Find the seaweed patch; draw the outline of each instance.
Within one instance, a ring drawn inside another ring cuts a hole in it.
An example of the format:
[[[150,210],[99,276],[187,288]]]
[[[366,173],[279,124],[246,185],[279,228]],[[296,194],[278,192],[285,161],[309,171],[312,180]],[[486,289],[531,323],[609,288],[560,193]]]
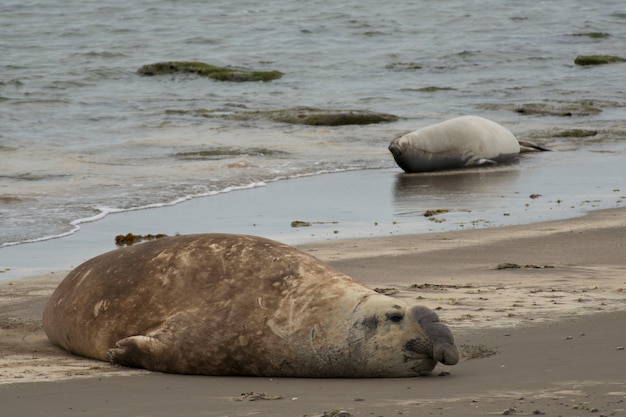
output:
[[[136,243],[140,243],[140,242],[158,239],[169,236],[165,234],[158,234],[154,235],[150,234],[142,235],[138,235],[131,233],[126,233],[128,234],[123,234],[115,236],[115,244],[118,246],[130,246]]]
[[[314,224],[336,224],[339,222],[337,221],[316,221],[312,222],[299,220],[295,220],[291,222],[291,227],[295,228],[298,227],[309,227],[313,225]]]

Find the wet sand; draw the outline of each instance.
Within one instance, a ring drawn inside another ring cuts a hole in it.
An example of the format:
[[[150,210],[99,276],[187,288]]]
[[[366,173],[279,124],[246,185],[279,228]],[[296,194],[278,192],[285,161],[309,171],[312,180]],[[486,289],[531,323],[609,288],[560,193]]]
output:
[[[613,146],[591,147],[573,150],[557,149],[553,152],[523,155],[519,162],[510,164],[418,174],[404,174],[399,168],[349,171],[273,182],[256,188],[193,199],[179,204],[113,213],[99,220],[75,225],[81,229],[65,237],[0,248],[0,281],[43,274],[72,268],[86,260],[103,252],[116,249],[114,242],[115,236],[128,234],[182,234],[216,232],[251,234],[278,240],[288,244],[429,233],[509,226],[577,217],[593,210],[623,207],[626,197],[623,191],[625,144],[620,141]],[[310,227],[292,227],[293,220],[308,223]],[[423,214],[434,210],[440,213],[428,217]]]
[[[49,344],[41,328],[40,315],[48,297],[64,273],[0,282],[0,401],[4,415],[13,415],[224,416],[247,415],[302,416],[341,415],[338,409],[355,416],[429,415],[440,416],[529,415],[573,415],[618,416],[626,414],[626,209],[595,211],[581,218],[518,226],[439,233],[328,241],[299,246],[373,288],[385,288],[411,304],[422,304],[434,309],[452,329],[464,358],[453,367],[439,365],[430,377],[402,379],[306,379],[178,376],[122,368],[73,356]],[[242,397],[243,393],[267,394],[251,397]]]

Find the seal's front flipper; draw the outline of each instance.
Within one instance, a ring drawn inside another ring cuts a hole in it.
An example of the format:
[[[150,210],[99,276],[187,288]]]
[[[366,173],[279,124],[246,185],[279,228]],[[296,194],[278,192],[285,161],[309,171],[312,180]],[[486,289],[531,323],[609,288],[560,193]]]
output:
[[[140,335],[126,338],[118,341],[115,348],[109,349],[104,358],[111,363],[129,367],[142,368],[157,371],[167,371],[164,362],[168,362],[167,357],[172,355],[167,354],[168,350],[168,346],[155,337],[145,336]]]
[[[188,323],[192,322],[192,318],[189,313],[178,313],[169,317],[157,327],[145,335],[135,335],[117,341],[115,348],[109,349],[105,356],[106,360],[112,363],[130,367],[143,368],[154,371],[170,373],[189,374],[198,372],[188,364],[194,362],[193,351],[189,352],[189,346],[194,347],[186,341],[194,337],[193,333],[188,333],[194,329]]]
[[[468,167],[480,166],[489,165],[494,165],[498,162],[490,159],[482,158],[473,158],[466,162],[465,166]]]

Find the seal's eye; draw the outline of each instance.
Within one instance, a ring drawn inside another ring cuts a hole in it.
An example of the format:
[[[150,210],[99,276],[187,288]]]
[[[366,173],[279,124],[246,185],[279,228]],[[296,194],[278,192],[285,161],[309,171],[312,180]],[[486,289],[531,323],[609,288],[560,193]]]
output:
[[[402,321],[404,317],[404,315],[400,312],[393,312],[389,313],[386,313],[386,315],[387,319],[393,322],[397,323]]]

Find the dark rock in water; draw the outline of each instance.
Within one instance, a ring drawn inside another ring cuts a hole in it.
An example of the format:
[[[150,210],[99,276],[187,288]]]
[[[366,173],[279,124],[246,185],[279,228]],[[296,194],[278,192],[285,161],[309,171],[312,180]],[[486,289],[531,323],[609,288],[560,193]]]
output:
[[[605,55],[579,55],[575,60],[575,64],[583,66],[596,65],[600,65],[614,63],[626,62],[626,59],[617,56]]]
[[[610,106],[610,103],[585,100],[578,101],[549,103],[540,103],[510,104],[506,103],[482,104],[476,107],[487,110],[509,110],[520,114],[527,115],[560,116],[561,117],[586,116],[601,113],[602,109],[597,106],[605,105]]]
[[[206,109],[180,110],[167,110],[166,114],[183,116],[188,115],[209,118],[220,118],[246,121],[263,120],[270,120],[275,122],[316,126],[364,125],[397,121],[399,118],[394,115],[363,110],[332,110],[303,107],[297,107],[288,109],[272,110],[244,111],[227,113]]]
[[[209,147],[211,148],[201,149],[193,151],[183,152],[176,153],[174,156],[179,159],[186,160],[218,160],[241,156],[274,157],[280,158],[290,154],[288,152],[266,148],[247,148],[225,147]]]
[[[601,32],[586,32],[582,33],[576,33],[571,36],[582,37],[588,37],[594,39],[600,39],[609,37],[610,35],[609,33]]]
[[[390,122],[398,120],[398,117],[390,114],[380,113],[363,110],[345,110],[341,111],[310,108],[296,108],[271,112],[267,115],[274,121],[287,123],[320,126],[360,125]]]
[[[422,66],[418,64],[411,62],[396,62],[386,65],[386,69],[399,71],[404,70],[417,70],[422,68]]]
[[[564,130],[553,134],[553,137],[587,137],[596,136],[599,132],[596,130],[574,129],[570,129],[568,130]]]
[[[182,62],[170,61],[145,65],[141,67],[136,71],[140,74],[149,76],[182,73],[186,73],[195,74],[217,80],[222,81],[244,82],[249,81],[269,81],[280,78],[285,74],[278,71],[251,71],[235,68],[215,66],[200,62]]]

